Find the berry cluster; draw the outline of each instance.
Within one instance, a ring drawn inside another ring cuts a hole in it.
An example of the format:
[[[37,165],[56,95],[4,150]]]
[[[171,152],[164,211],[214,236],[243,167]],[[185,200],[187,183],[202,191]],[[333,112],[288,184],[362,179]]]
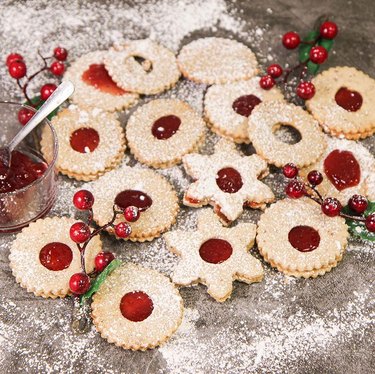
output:
[[[315,94],[315,88],[312,82],[304,79],[308,73],[314,75],[318,70],[320,65],[324,63],[328,57],[328,53],[338,32],[338,27],[334,22],[326,21],[320,24],[319,31],[311,31],[308,36],[302,40],[297,32],[288,32],[283,35],[282,42],[285,48],[292,49],[299,47],[299,58],[300,62],[297,66],[283,70],[279,64],[273,64],[267,67],[267,74],[261,77],[260,81],[260,85],[263,89],[268,90],[279,83],[287,84],[291,73],[300,69],[299,80],[296,90],[297,95],[302,99],[307,100],[312,98]]]
[[[293,163],[288,163],[283,168],[283,173],[286,178],[291,179],[287,185],[285,191],[288,197],[295,199],[305,196],[313,200],[319,204],[323,213],[330,217],[341,216],[347,219],[356,221],[363,222],[369,232],[375,232],[375,213],[370,214],[365,217],[364,214],[367,209],[369,202],[364,196],[358,195],[353,195],[348,202],[348,206],[351,214],[347,214],[343,212],[343,207],[338,199],[331,197],[323,198],[316,187],[321,184],[323,180],[323,176],[319,171],[315,170],[310,171],[307,176],[307,183],[298,178],[299,170]]]
[[[85,251],[87,246],[91,239],[102,231],[110,227],[114,228],[116,235],[121,238],[127,238],[131,233],[131,227],[127,222],[134,222],[138,220],[140,216],[140,212],[138,208],[134,206],[130,206],[122,210],[118,210],[113,205],[113,217],[108,223],[91,231],[90,226],[93,221],[93,213],[92,209],[94,202],[94,196],[90,191],[84,190],[80,190],[73,196],[73,204],[80,211],[89,211],[88,222],[86,223],[80,221],[73,224],[70,229],[70,238],[76,243],[81,255],[81,264],[82,272],[73,274],[69,283],[70,289],[74,295],[81,295],[85,293],[89,290],[91,283],[90,276],[86,273],[85,260]],[[103,271],[108,264],[114,260],[114,255],[110,252],[100,252],[95,259],[95,275]],[[121,222],[115,225],[114,223],[119,214],[125,217],[126,222]]]

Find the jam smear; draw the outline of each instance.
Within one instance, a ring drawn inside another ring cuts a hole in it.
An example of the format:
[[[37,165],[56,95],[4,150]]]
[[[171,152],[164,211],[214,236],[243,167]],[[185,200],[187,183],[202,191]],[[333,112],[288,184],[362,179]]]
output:
[[[124,90],[117,86],[108,73],[106,69],[104,64],[92,64],[82,75],[82,79],[86,84],[90,85],[103,92],[118,96],[125,94]]]
[[[221,239],[209,239],[203,243],[200,247],[199,252],[201,258],[205,261],[209,263],[215,264],[219,264],[229,259],[232,254],[233,250],[231,245],[228,241]]]
[[[70,140],[70,144],[73,150],[80,153],[91,153],[96,149],[99,144],[100,139],[98,133],[95,129],[91,128],[81,128],[74,131],[71,135]]]
[[[359,110],[361,108],[363,101],[362,95],[358,92],[353,90],[351,90],[345,87],[341,87],[337,92],[335,96],[335,99],[336,103],[344,109],[351,112],[355,112]]]
[[[120,209],[125,210],[129,206],[136,206],[141,212],[147,210],[152,204],[152,198],[145,193],[141,191],[135,190],[124,190],[117,195],[115,199],[115,203]]]
[[[169,116],[164,116],[155,121],[152,127],[151,131],[153,136],[158,139],[161,140],[168,139],[174,135],[178,130],[180,126],[181,122],[180,118],[174,115],[167,115]]]
[[[355,186],[359,184],[361,175],[360,165],[354,156],[352,152],[348,151],[342,151],[336,149],[329,154],[324,161],[324,171],[328,178],[335,187],[339,191],[343,190],[347,188]]]
[[[319,247],[320,241],[320,236],[317,230],[309,226],[297,226],[291,229],[288,235],[288,239],[291,245],[296,249],[301,252],[309,252],[314,250]]]
[[[230,167],[227,167],[222,169],[218,171],[216,178],[216,182],[219,188],[223,191],[227,193],[235,193],[241,189],[243,185],[242,177],[238,171]]]
[[[73,254],[69,246],[65,244],[58,242],[53,242],[44,246],[41,250],[39,254],[39,259],[41,264],[49,270],[54,271],[60,271],[65,269],[69,267],[71,263],[73,258]]]
[[[134,322],[140,322],[148,318],[152,313],[154,308],[153,303],[150,297],[145,293],[141,291],[133,291],[125,294],[122,298],[120,304],[120,309],[123,316],[127,319]]]
[[[235,112],[245,117],[249,117],[255,107],[256,106],[262,102],[257,96],[251,94],[249,95],[244,95],[239,97],[233,102],[232,107]]]

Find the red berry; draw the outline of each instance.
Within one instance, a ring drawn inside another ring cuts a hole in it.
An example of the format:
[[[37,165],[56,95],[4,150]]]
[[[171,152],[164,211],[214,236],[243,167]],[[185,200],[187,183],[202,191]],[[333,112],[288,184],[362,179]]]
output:
[[[285,48],[289,49],[293,49],[297,48],[300,43],[300,36],[295,32],[288,32],[283,35],[282,42]]]
[[[63,74],[65,70],[65,64],[59,61],[56,61],[52,63],[50,67],[50,71],[55,75],[59,76]]]
[[[368,231],[373,232],[375,232],[375,213],[373,213],[366,217],[365,225]]]
[[[9,64],[8,69],[9,73],[13,78],[18,79],[22,78],[26,75],[27,67],[26,69],[26,64],[22,61],[13,61],[13,62]]]
[[[40,93],[42,100],[47,100],[56,89],[58,87],[54,84],[46,84],[41,87]]]
[[[69,281],[69,285],[70,289],[74,294],[81,295],[85,293],[89,290],[90,286],[90,279],[88,275],[84,273],[76,273],[71,276],[71,277]]]
[[[298,169],[296,165],[292,163],[287,163],[289,164],[284,165],[283,169],[283,173],[285,177],[290,178],[295,178],[298,174]]]
[[[316,170],[313,170],[309,172],[307,178],[309,182],[312,186],[316,186],[321,184],[323,180],[323,176],[320,172]]]
[[[95,269],[99,272],[103,271],[106,266],[111,262],[114,260],[115,256],[110,252],[101,252],[97,254],[95,258]]]
[[[339,215],[342,208],[342,206],[341,204],[336,198],[328,197],[323,202],[321,206],[321,208],[324,214],[330,217],[334,217]]]
[[[66,60],[68,55],[68,51],[64,48],[60,47],[58,47],[54,49],[54,56],[57,60],[61,61],[65,61]]]
[[[138,220],[140,216],[140,212],[138,208],[135,206],[128,206],[124,211],[124,216],[127,222],[134,222]]]
[[[320,27],[320,35],[322,38],[329,39],[334,39],[336,36],[338,32],[338,28],[336,23],[329,21],[325,21]]]
[[[282,75],[283,71],[282,67],[278,64],[272,64],[267,68],[267,72],[271,77],[276,78],[280,77]]]
[[[70,238],[76,243],[83,243],[87,241],[89,239],[90,235],[90,229],[88,225],[82,222],[76,222],[71,226],[70,231]]]
[[[316,47],[312,47],[310,51],[310,59],[313,63],[320,64],[324,63],[328,56],[328,52],[327,51],[324,47],[320,46],[314,46]]]
[[[364,196],[355,194],[349,199],[348,204],[351,210],[352,210],[357,213],[361,214],[362,213],[367,209],[368,205],[368,201]]]
[[[297,95],[301,98],[305,100],[311,99],[315,94],[315,87],[313,83],[311,82],[307,82],[303,81],[299,83],[297,87]]]
[[[9,69],[9,65],[13,62],[18,61],[24,61],[23,56],[17,53],[12,53],[7,56],[6,63],[6,65]]]
[[[29,120],[31,119],[34,114],[35,113],[31,110],[26,108],[21,108],[18,113],[18,119],[21,125],[26,125]]]
[[[79,190],[74,194],[73,199],[73,203],[76,208],[80,210],[87,210],[91,209],[94,203],[94,197],[92,193],[90,191],[86,190]]]
[[[261,77],[259,83],[261,88],[268,90],[272,88],[275,84],[276,83],[274,79],[270,75],[266,75]]]
[[[291,180],[293,181],[289,182],[286,188],[286,193],[288,197],[296,199],[300,198],[306,194],[306,192],[304,184],[300,181],[296,180]]]
[[[115,226],[115,232],[118,237],[122,238],[126,238],[130,236],[132,230],[131,229],[130,225],[125,222],[121,222],[116,225]]]

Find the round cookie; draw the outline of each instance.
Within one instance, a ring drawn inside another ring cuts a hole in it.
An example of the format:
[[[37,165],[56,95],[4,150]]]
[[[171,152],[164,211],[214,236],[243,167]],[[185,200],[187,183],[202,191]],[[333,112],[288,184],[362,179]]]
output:
[[[185,77],[198,83],[213,84],[221,84],[250,78],[257,74],[257,67],[258,63],[254,54],[248,47],[241,43],[234,40],[214,37],[208,37],[195,40],[183,47],[178,56],[178,65],[182,73]]]
[[[254,77],[248,80],[220,85],[214,85],[208,88],[205,96],[204,105],[205,116],[209,122],[212,131],[237,143],[249,143],[248,130],[248,118],[251,114],[252,110],[261,102],[277,100],[283,100],[283,96],[279,89],[275,87],[270,90],[264,90],[259,85],[259,77]]]
[[[180,100],[162,99],[158,99],[150,102],[138,108],[129,119],[126,128],[126,135],[130,150],[134,155],[136,159],[145,164],[157,168],[163,168],[172,166],[181,162],[183,155],[197,150],[199,144],[203,141],[205,130],[205,124],[201,117],[186,103]]]

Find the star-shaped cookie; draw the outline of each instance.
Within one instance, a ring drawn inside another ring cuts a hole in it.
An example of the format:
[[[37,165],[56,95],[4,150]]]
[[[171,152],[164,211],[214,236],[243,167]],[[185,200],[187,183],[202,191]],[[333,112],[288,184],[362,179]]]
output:
[[[259,282],[263,277],[263,270],[260,261],[247,252],[254,244],[256,233],[256,225],[251,223],[241,223],[231,228],[223,227],[215,215],[210,210],[206,209],[199,214],[197,231],[191,231],[179,230],[166,233],[164,237],[170,251],[182,257],[172,275],[173,282],[179,285],[186,286],[196,283],[206,284],[209,293],[216,301],[223,302],[231,295],[233,287],[233,281],[238,280],[246,283]]]
[[[211,155],[189,154],[183,157],[183,162],[185,170],[195,181],[189,187],[185,193],[183,203],[188,206],[199,207],[209,204],[213,205],[215,212],[224,224],[227,224],[239,217],[243,211],[244,205],[254,208],[263,208],[265,204],[274,201],[274,195],[272,190],[258,179],[263,177],[268,174],[268,170],[267,163],[257,155],[245,156],[241,156],[235,148],[235,144],[222,138],[215,146],[215,153]]]

